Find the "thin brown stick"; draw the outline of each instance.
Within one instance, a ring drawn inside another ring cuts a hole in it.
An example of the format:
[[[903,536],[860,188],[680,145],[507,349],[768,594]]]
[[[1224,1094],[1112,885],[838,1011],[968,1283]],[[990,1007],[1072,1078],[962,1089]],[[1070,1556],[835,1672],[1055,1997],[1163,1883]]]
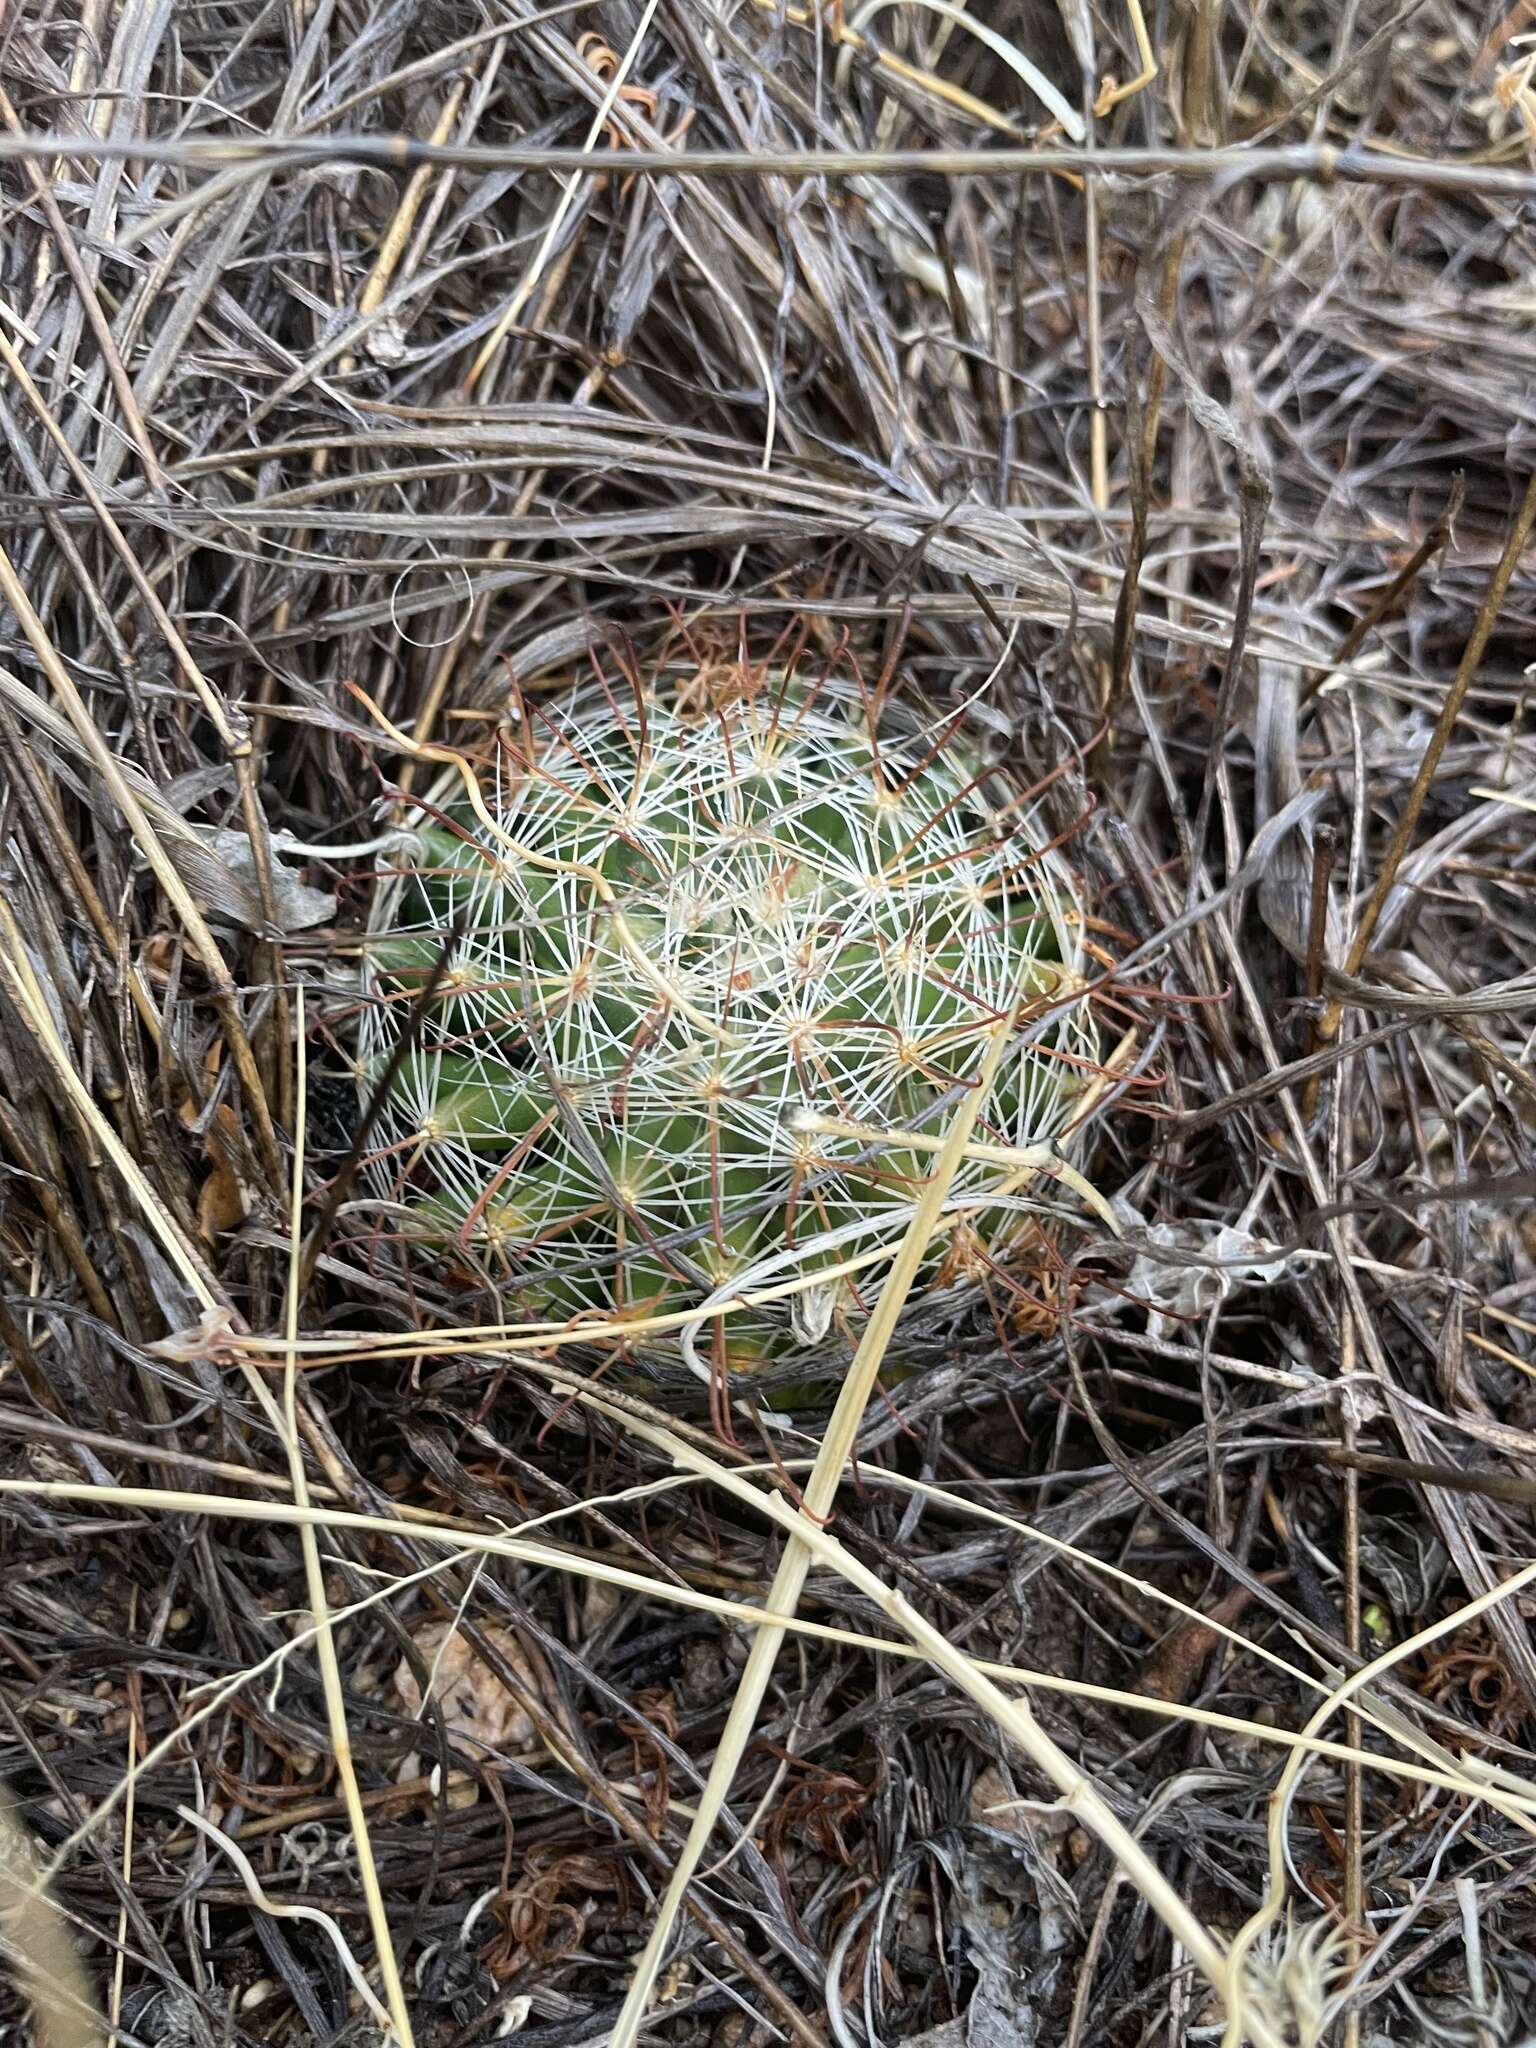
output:
[[[919,149],[880,151],[810,149],[712,150],[537,148],[517,145],[429,144],[408,136],[269,135],[229,139],[98,138],[74,133],[0,137],[0,162],[57,156],[73,161],[140,161],[219,171],[219,192],[198,195],[200,208],[252,176],[337,162],[410,173],[425,163],[480,172],[544,172],[554,176],[662,174],[691,179],[776,175],[812,178],[947,176],[1081,175],[1086,165],[1103,174],[1212,180],[1239,178],[1282,183],[1309,179],[1519,203],[1536,198],[1536,174],[1501,164],[1469,163],[1318,143],[1275,148],[1104,147],[1089,151],[1071,148]]]
[[[1449,542],[1465,498],[1465,477],[1460,471],[1454,476],[1447,502],[1399,572],[1359,618],[1339,646],[1330,668],[1317,670],[1302,684],[1297,697],[1297,710],[1303,709],[1332,674],[1346,667],[1377,623],[1392,610],[1413,584],[1431,557]]]
[[[1314,839],[1305,966],[1305,990],[1308,1002],[1314,1004],[1321,998],[1331,883],[1337,844],[1337,833],[1335,827],[1323,825],[1318,828]],[[1309,1124],[1315,1113],[1321,1082],[1320,1074],[1309,1079],[1303,1102],[1303,1117]],[[1318,1023],[1315,1017],[1308,1024],[1306,1051],[1308,1058],[1318,1050]]]

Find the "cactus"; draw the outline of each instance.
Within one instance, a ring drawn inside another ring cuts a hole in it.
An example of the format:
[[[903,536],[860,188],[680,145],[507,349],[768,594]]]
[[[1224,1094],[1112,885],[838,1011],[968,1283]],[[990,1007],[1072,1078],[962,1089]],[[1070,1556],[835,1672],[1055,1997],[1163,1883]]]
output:
[[[1047,1000],[1075,987],[1080,942],[1069,873],[1024,794],[984,763],[977,741],[841,681],[735,669],[731,688],[658,686],[629,700],[604,686],[583,689],[505,729],[472,779],[451,773],[412,816],[413,844],[378,886],[370,925],[359,1077],[365,1095],[379,1080],[455,926],[461,935],[386,1101],[373,1181],[408,1238],[487,1263],[530,1319],[623,1318],[639,1348],[687,1310],[745,1287],[782,1290],[782,1304],[719,1320],[726,1362],[751,1367],[853,1329],[879,1283],[879,1264],[831,1270],[898,1241],[944,1125],[943,1101],[974,1076],[999,1017],[1022,995],[1044,997],[1032,1042],[1005,1061],[949,1200],[964,1213],[932,1246],[924,1280],[946,1286],[997,1268],[1029,1220],[1020,1172],[999,1149],[1033,1146],[1062,1128],[1093,1032],[1083,1004]]]

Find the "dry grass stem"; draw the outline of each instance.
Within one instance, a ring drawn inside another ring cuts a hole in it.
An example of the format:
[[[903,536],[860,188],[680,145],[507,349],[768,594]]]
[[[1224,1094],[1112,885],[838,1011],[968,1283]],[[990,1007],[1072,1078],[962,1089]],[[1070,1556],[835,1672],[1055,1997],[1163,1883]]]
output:
[[[1507,0],[1060,0],[476,0],[24,2],[4,12],[0,198],[0,1773],[17,1850],[0,1920],[0,2027],[53,2048],[281,2048],[353,2037],[440,2048],[996,2042],[1518,2045],[1536,2002],[1536,982],[1534,23]]]

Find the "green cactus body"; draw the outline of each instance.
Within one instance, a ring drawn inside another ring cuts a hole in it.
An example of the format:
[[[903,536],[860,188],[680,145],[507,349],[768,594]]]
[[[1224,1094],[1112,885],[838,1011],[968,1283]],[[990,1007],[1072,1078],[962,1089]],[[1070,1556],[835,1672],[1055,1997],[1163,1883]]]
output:
[[[827,1277],[842,1260],[898,1243],[935,1155],[900,1132],[943,1133],[942,1097],[976,1075],[998,1018],[1022,997],[1068,995],[1076,984],[1080,940],[1069,874],[1032,812],[975,748],[845,684],[807,685],[777,675],[699,712],[661,689],[637,705],[598,689],[574,693],[501,742],[481,781],[490,832],[451,777],[424,806],[415,845],[375,893],[358,1079],[366,1095],[384,1069],[456,921],[462,939],[385,1104],[375,1187],[403,1218],[401,1235],[489,1260],[531,1318],[621,1317],[644,1349],[648,1323],[737,1288],[791,1286],[781,1307],[726,1316],[727,1355],[737,1366],[795,1357],[852,1334],[881,1272]],[[1029,1147],[1062,1128],[1093,1033],[1084,1004],[1065,1001],[1006,1062],[975,1134],[993,1145]],[[986,1262],[1002,1261],[1027,1219],[1000,1163],[966,1160],[949,1197]],[[954,1271],[938,1238],[924,1279]],[[852,1137],[817,1130],[817,1119],[857,1127]]]

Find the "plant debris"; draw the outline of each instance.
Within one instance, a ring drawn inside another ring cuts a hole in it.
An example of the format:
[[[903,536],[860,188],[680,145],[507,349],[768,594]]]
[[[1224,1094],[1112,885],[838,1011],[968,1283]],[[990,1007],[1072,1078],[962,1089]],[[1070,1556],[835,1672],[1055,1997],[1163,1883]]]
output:
[[[1536,1206],[1532,392],[1536,103],[1526,9],[1497,0],[896,4],[315,0],[291,7],[67,4],[5,12],[0,279],[0,1782],[7,1790],[4,2018],[52,2048],[366,2041],[628,2043],[625,1999],[698,1815],[709,1836],[656,1963],[645,2037],[674,2048],[1188,2040],[1520,2043],[1536,2004]],[[745,1379],[711,1342],[709,1384],[578,1316],[529,1327],[504,1270],[467,1244],[420,1247],[389,1187],[414,1138],[359,1107],[365,1044],[415,1045],[464,937],[450,920],[418,990],[368,984],[373,909],[448,758],[485,763],[501,730],[548,731],[561,698],[663,670],[703,703],[793,640],[813,663],[980,733],[1075,880],[1085,1018],[1064,1145],[1116,1222],[1041,1175],[1017,1239],[963,1243],[967,1285],[913,1295],[834,1475],[811,1474],[838,1388],[789,1360]],[[28,1929],[34,1879],[85,1986]]]

